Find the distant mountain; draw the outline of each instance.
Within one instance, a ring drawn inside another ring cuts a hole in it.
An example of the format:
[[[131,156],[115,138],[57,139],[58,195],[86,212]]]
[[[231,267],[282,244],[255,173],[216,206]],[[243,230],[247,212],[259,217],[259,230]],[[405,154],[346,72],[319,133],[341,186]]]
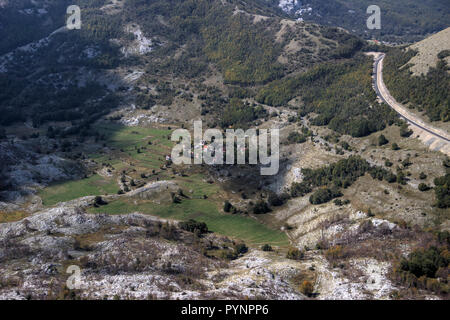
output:
[[[0,55],[17,47],[39,39],[45,36],[50,32],[64,25],[65,21],[65,13],[70,1],[66,0],[15,0],[11,1],[5,0],[0,0],[0,39]]]
[[[376,1],[368,0],[310,0],[306,1],[296,0],[271,0],[271,4],[278,4],[281,9],[291,16],[302,19],[319,23],[324,25],[339,26],[351,31],[365,38],[372,38],[394,42],[410,42],[419,40],[428,34],[437,32],[449,26],[450,16],[450,8],[448,0],[431,0],[427,1],[407,0],[398,0],[394,1],[386,0],[380,0]],[[368,30],[366,26],[366,21],[369,15],[365,12],[370,5],[378,5],[381,10],[381,30]]]

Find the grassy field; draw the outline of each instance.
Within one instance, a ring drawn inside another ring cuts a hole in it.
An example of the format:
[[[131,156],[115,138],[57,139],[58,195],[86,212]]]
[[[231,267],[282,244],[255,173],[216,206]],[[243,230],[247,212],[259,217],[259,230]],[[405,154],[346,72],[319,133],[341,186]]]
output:
[[[217,207],[217,203],[211,200],[197,199],[185,199],[179,204],[164,204],[156,205],[151,201],[140,201],[136,205],[135,200],[127,199],[120,199],[102,207],[88,209],[92,213],[124,214],[136,211],[169,219],[182,220],[194,219],[198,221],[205,222],[210,230],[220,234],[243,240],[247,243],[253,245],[262,245],[266,243],[277,246],[287,246],[289,243],[287,237],[283,232],[274,230],[251,218],[238,215],[225,214],[220,212]]]
[[[102,195],[116,193],[118,190],[117,182],[113,177],[109,178],[105,178],[96,174],[85,179],[65,182],[54,184],[40,191],[39,195],[42,199],[44,205],[51,206],[61,202],[68,201],[82,197],[96,195]]]
[[[133,170],[147,172],[158,168],[163,162],[164,156],[170,153],[171,141],[167,139],[169,132],[167,129],[160,129],[133,127],[127,127],[111,124],[97,126],[98,131],[106,136],[105,145],[110,148],[112,152],[91,154],[87,156],[99,163],[107,163],[113,166],[117,171],[122,170],[129,170],[131,166]],[[38,195],[42,198],[43,204],[47,206],[51,206],[64,201],[68,201],[82,197],[92,195],[102,195],[115,193],[119,190],[119,186],[117,182],[118,176],[105,177],[95,174],[85,179],[56,183],[40,191]],[[147,143],[151,141],[151,146]],[[137,152],[140,148],[141,153]]]
[[[111,153],[105,154],[97,154],[91,155],[91,158],[99,162],[107,162],[114,165],[124,161],[131,162],[136,166],[140,166],[149,169],[157,169],[163,162],[165,155],[170,154],[173,143],[168,138],[172,132],[163,128],[126,127],[113,124],[108,124],[97,127],[98,131],[106,136],[106,145],[114,149]]]
[[[189,198],[183,200],[181,204],[166,203],[156,205],[152,202],[133,199],[123,197],[103,207],[89,209],[93,213],[124,214],[135,212],[140,212],[170,219],[179,220],[195,219],[206,223],[211,231],[242,240],[251,245],[261,245],[267,243],[276,246],[286,246],[290,243],[285,233],[270,228],[259,221],[250,217],[238,215],[225,214],[220,211],[225,198],[225,193],[218,184],[205,182],[205,175],[200,172],[190,171],[189,175],[176,177],[167,170],[160,169],[165,161],[165,156],[171,153],[172,142],[168,138],[171,131],[163,127],[157,128],[126,127],[113,124],[102,124],[96,128],[105,137],[105,141],[101,141],[107,148],[98,147],[98,153],[88,154],[89,158],[94,160],[99,164],[110,164],[114,169],[110,178],[96,174],[84,179],[65,182],[52,185],[42,190],[39,194],[45,206],[51,206],[63,201],[67,201],[90,195],[116,194],[119,189],[118,181],[122,172],[137,180],[142,180],[140,176],[143,172],[152,176],[143,182],[153,182],[157,177],[161,180],[174,180]]]

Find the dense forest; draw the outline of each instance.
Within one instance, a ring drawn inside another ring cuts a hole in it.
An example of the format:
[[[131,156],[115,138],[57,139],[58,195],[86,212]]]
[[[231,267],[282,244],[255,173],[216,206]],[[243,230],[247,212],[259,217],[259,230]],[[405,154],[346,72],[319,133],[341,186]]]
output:
[[[301,97],[303,105],[300,111],[301,116],[313,112],[319,115],[311,121],[316,125],[325,125],[341,134],[349,134],[355,137],[361,137],[385,128],[387,124],[392,124],[397,118],[394,112],[387,105],[381,105],[376,102],[376,96],[372,88],[371,83],[372,59],[361,55],[353,59],[337,63],[328,63],[320,65],[298,76],[275,81],[261,89],[256,97],[258,102],[274,106],[286,106],[290,100],[296,97]]]
[[[391,48],[385,59],[384,78],[386,85],[395,98],[400,102],[419,111],[424,111],[431,121],[450,121],[450,79],[449,68],[444,59],[446,56],[446,52],[438,53],[439,61],[435,68],[430,68],[429,72],[425,75],[416,76],[411,73],[408,63],[417,52],[410,50],[405,51],[397,48]]]
[[[280,16],[254,23],[254,17],[248,14],[236,14],[237,7],[257,14],[261,9],[262,3],[256,0],[245,3],[231,1],[233,5],[223,5],[220,1],[197,0],[156,0],[152,1],[130,0],[125,3],[122,11],[107,15],[99,8],[107,2],[102,0],[78,0],[73,2],[82,8],[82,29],[54,35],[46,48],[36,50],[33,54],[17,53],[20,58],[7,64],[9,72],[0,74],[0,82],[4,89],[0,94],[0,108],[3,113],[2,124],[9,124],[31,118],[36,126],[51,120],[56,121],[79,120],[82,114],[90,116],[94,105],[97,111],[107,111],[118,104],[100,104],[104,109],[100,110],[98,100],[110,96],[106,89],[95,85],[80,90],[75,82],[57,88],[47,79],[56,74],[70,78],[74,71],[80,68],[99,70],[120,67],[130,68],[138,64],[145,67],[144,80],[150,82],[155,78],[169,74],[187,79],[198,78],[205,75],[212,62],[221,72],[226,84],[240,86],[240,91],[233,90],[228,98],[207,95],[202,107],[202,114],[209,112],[215,113],[218,125],[226,126],[250,122],[263,115],[262,111],[253,105],[243,108],[237,107],[236,101],[230,104],[230,99],[235,95],[239,98],[249,97],[242,86],[267,83],[283,77],[291,70],[277,61],[284,45],[296,36],[295,32],[289,31],[281,42],[274,42],[275,35],[280,29]],[[321,51],[321,59],[307,63],[308,67],[319,61],[349,58],[361,49],[362,41],[336,28],[317,27],[318,33],[311,27],[306,27],[308,31],[333,44],[333,50],[324,46]],[[120,52],[121,46],[134,40],[134,35],[125,31],[125,25],[138,24],[145,35],[152,35],[152,39],[156,44],[153,51],[143,56],[124,57]],[[136,93],[136,105],[147,110],[156,104],[170,105],[175,97],[175,89],[161,81],[157,86],[160,96],[140,92]],[[316,82],[305,83],[310,86],[333,82],[337,76],[347,72],[348,66],[335,71],[331,65],[311,71],[313,80],[318,77]],[[354,135],[362,135],[381,128],[381,124],[370,125],[364,120],[355,118],[362,128]],[[338,106],[324,105],[322,109],[323,122],[331,121],[329,114]],[[87,60],[85,52],[86,48],[93,48],[99,53]],[[310,95],[310,104],[321,103]],[[32,71],[40,69],[31,78],[27,75]],[[331,73],[325,79],[321,80],[322,73]],[[306,51],[298,54],[302,56],[312,55]],[[264,9],[266,14],[277,9]],[[325,101],[337,97],[323,97]],[[342,133],[348,129],[338,128]],[[40,77],[39,84],[33,84]],[[365,129],[366,123],[371,128]]]
[[[239,128],[247,128],[251,122],[266,114],[266,110],[259,106],[250,105],[249,103],[245,103],[241,100],[237,98],[232,98],[225,108],[224,107],[223,112],[220,118],[220,124],[222,128],[234,127]]]

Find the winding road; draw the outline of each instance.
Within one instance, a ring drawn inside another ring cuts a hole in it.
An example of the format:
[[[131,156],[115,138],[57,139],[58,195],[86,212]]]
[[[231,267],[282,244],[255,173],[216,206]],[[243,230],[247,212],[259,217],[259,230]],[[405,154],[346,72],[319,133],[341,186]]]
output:
[[[421,141],[428,145],[431,149],[440,151],[450,156],[450,135],[443,130],[436,128],[425,122],[421,119],[407,110],[407,108],[396,101],[389,92],[383,80],[383,61],[385,57],[385,53],[371,53],[374,57],[375,60],[373,73],[374,73],[373,81],[374,89],[378,97],[397,112],[400,116],[402,118],[407,121],[418,136]]]

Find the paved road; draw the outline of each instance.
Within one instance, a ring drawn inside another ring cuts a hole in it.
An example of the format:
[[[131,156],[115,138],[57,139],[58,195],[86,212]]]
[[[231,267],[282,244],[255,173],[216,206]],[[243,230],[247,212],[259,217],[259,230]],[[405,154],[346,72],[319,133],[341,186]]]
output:
[[[383,78],[383,61],[385,57],[384,52],[379,54],[375,54],[374,75],[374,88],[379,98],[396,111],[404,119],[409,123],[414,126],[426,132],[446,144],[450,144],[450,137],[447,133],[442,130],[435,128],[430,125],[425,123],[420,119],[416,116],[407,111],[407,109],[396,101],[390,94],[384,83]]]

